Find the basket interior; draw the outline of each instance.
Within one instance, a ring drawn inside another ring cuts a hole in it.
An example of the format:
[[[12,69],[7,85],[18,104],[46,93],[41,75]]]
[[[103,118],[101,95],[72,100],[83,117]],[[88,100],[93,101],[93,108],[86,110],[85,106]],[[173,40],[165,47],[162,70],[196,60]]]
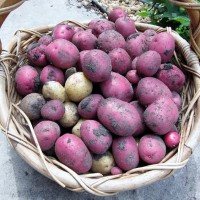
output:
[[[142,165],[123,174],[119,175],[113,175],[103,176],[98,173],[90,173],[82,175],[77,174],[54,158],[44,155],[38,145],[34,146],[30,141],[30,134],[34,135],[33,127],[29,119],[18,106],[21,98],[15,89],[14,77],[17,69],[25,64],[28,64],[28,60],[26,54],[27,45],[36,41],[44,34],[51,34],[52,27],[45,27],[32,30],[25,30],[17,31],[13,39],[10,44],[10,52],[6,55],[2,57],[2,65],[3,81],[5,81],[5,90],[4,88],[6,103],[7,110],[5,119],[1,119],[1,127],[5,132],[11,144],[15,146],[16,151],[22,156],[25,161],[38,171],[44,175],[55,181],[63,187],[65,187],[73,191],[81,191],[85,190],[91,193],[102,196],[106,196],[114,194],[117,192],[131,189],[135,189],[159,180],[168,176],[177,169],[184,167],[199,141],[200,135],[197,130],[199,123],[199,108],[200,104],[199,100],[200,70],[198,59],[195,54],[191,51],[189,44],[176,33],[170,30],[148,24],[136,23],[137,30],[142,32],[147,29],[151,28],[158,32],[169,30],[176,40],[176,51],[173,58],[175,64],[183,70],[186,76],[187,80],[181,95],[183,103],[179,119],[177,125],[179,131],[181,135],[181,139],[179,147],[168,152],[162,161],[158,164],[144,166]],[[70,21],[70,22],[85,28],[87,27],[87,23],[82,24]]]

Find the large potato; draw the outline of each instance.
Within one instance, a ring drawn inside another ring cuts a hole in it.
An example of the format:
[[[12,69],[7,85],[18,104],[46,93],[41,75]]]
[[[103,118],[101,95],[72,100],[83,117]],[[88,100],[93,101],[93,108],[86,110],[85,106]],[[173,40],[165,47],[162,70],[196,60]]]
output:
[[[167,97],[161,97],[148,106],[144,112],[143,117],[144,115],[144,121],[147,127],[154,132],[160,135],[163,135],[170,131],[174,126],[178,119],[179,114],[178,109],[176,105],[171,98]]]
[[[101,124],[98,121],[94,120],[86,120],[81,124],[80,131],[81,138],[92,153],[99,154],[104,154],[109,148],[112,142],[112,136],[110,132]]]
[[[55,144],[55,152],[60,162],[61,162],[79,174],[83,174],[89,171],[92,165],[92,157],[89,151],[86,146],[80,138],[72,134],[67,133],[58,138],[58,139]]]
[[[99,105],[97,112],[97,116],[100,122],[109,130],[116,135],[125,136],[133,135],[140,127],[141,122],[141,118],[139,115],[138,111],[130,104],[124,101],[114,98],[106,98],[108,99],[103,99]]]
[[[86,97],[91,94],[93,89],[93,85],[91,81],[87,79],[83,73],[84,72],[77,72],[68,77],[68,78],[65,83],[65,90],[68,97],[71,101],[75,102],[79,102]]]
[[[157,99],[160,97],[168,97],[172,98],[172,94],[169,88],[161,81],[153,77],[144,77],[146,78],[142,78],[138,83],[136,91],[136,96],[137,94],[138,99],[142,105],[148,105],[152,103]]]
[[[120,168],[126,171],[130,170],[137,167],[139,163],[139,155],[136,141],[135,140],[132,136],[128,136],[126,137],[120,137],[113,140],[112,147],[113,156],[116,163]]]

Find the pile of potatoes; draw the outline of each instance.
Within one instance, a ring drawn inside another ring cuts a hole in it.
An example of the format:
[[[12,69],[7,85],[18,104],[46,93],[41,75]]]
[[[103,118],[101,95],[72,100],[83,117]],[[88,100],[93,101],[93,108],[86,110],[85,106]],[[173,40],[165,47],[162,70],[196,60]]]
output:
[[[185,74],[171,61],[175,50],[175,40],[171,34],[167,32],[158,33],[150,29],[143,32],[136,30],[134,21],[119,7],[109,13],[108,19],[94,20],[90,21],[86,30],[76,25],[65,22],[57,24],[50,34],[45,34],[37,41],[28,46],[26,53],[29,62],[17,69],[15,76],[16,91],[22,96],[20,107],[31,120],[39,144],[43,152],[47,155],[55,156],[58,160],[79,174],[90,172],[96,172],[104,174],[119,174],[140,166],[159,163],[165,156],[168,151],[178,146],[180,140],[180,136],[176,127],[182,103],[180,95],[185,82]],[[35,141],[31,136],[31,140],[34,145]]]

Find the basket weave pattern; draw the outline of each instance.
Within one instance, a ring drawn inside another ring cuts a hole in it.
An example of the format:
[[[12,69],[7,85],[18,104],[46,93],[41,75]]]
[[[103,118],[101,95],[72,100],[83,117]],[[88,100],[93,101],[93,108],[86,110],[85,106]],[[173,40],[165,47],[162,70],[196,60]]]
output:
[[[176,49],[174,56],[179,67],[184,70],[187,78],[182,94],[182,98],[183,104],[178,124],[178,126],[181,136],[181,140],[178,147],[167,154],[161,163],[137,168],[120,175],[112,175],[104,176],[98,173],[90,173],[82,175],[78,175],[72,170],[54,158],[46,156],[42,153],[36,138],[31,122],[21,109],[19,108],[20,98],[15,89],[14,76],[17,69],[21,66],[28,63],[25,51],[28,45],[41,37],[43,33],[51,33],[52,27],[44,27],[33,30],[18,30],[10,43],[9,52],[1,55],[0,64],[0,125],[8,140],[13,147],[24,160],[32,167],[45,176],[53,180],[63,187],[75,192],[86,191],[95,195],[102,196],[107,196],[116,194],[117,192],[139,188],[167,177],[172,174],[175,170],[179,169],[185,166],[200,140],[200,133],[199,129],[200,123],[200,67],[198,57],[190,48],[190,44],[169,28],[167,29],[152,25],[140,23],[136,23],[137,30],[142,32],[147,29],[152,29],[158,32],[167,31],[172,34],[176,41]],[[87,24],[81,24],[76,22],[68,21],[86,29]],[[30,137],[31,133],[35,141],[36,147],[30,141]]]

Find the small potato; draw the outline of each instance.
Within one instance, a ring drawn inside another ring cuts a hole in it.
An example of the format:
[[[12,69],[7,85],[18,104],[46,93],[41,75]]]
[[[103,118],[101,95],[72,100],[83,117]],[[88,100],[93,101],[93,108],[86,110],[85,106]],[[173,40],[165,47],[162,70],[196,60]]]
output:
[[[42,95],[43,93],[44,98],[48,99],[57,100],[61,100],[59,101],[64,102],[66,98],[65,89],[59,82],[55,81],[50,81],[46,82],[43,86],[42,91]]]
[[[113,21],[111,22],[115,22],[118,18],[124,17],[127,17],[127,13],[121,8],[116,8],[112,10],[111,10],[109,14],[108,15],[108,20]]]
[[[45,103],[45,99],[44,98],[41,94],[37,93],[33,93],[26,95],[21,101],[19,106],[24,112],[28,117],[31,120],[36,120],[40,118],[41,116],[41,109]]]
[[[51,43],[53,41],[53,37],[50,35],[49,35],[46,34],[42,35],[40,39],[38,41],[39,44],[47,45]]]
[[[55,26],[52,31],[52,36],[54,40],[57,39],[61,39],[59,38],[65,39],[71,41],[73,36],[75,32],[74,33],[73,25],[72,27],[69,23],[63,22],[64,23],[60,23]]]
[[[51,120],[52,121],[56,121],[62,118],[65,112],[65,108],[63,103],[59,100],[52,100],[48,101],[46,104],[45,103],[41,109],[41,116],[45,119]]]
[[[106,20],[102,20],[102,19],[100,20],[94,20],[90,23],[88,28],[91,29],[92,29],[92,33],[97,37],[102,33],[108,30],[115,30],[115,24],[113,22]]]
[[[90,150],[92,153],[97,154],[104,154],[109,148],[112,142],[112,136],[110,132],[101,124],[98,121],[94,120],[86,120],[81,124],[80,131],[81,138],[86,145]]]
[[[104,97],[108,98],[109,97],[113,97],[124,101],[129,102],[132,100],[134,93],[131,83],[122,75],[118,73],[114,72],[111,72],[111,75],[109,79],[105,81],[100,83],[100,89]]]
[[[167,85],[171,91],[181,92],[182,89],[185,83],[186,79],[184,74],[177,66],[170,63],[166,63],[168,64],[164,64],[160,65],[158,72],[156,75],[156,77]]]
[[[74,102],[79,102],[92,93],[93,87],[93,85],[91,81],[86,78],[83,72],[77,72],[73,74],[66,80],[65,85],[65,91],[69,99],[70,100]]]
[[[113,156],[116,163],[122,170],[127,171],[137,167],[139,163],[139,155],[136,141],[135,140],[132,136],[128,136],[124,137],[119,137],[113,140],[112,147]]]
[[[100,34],[97,39],[97,48],[102,50],[103,51],[108,53],[110,51],[116,48],[120,48],[125,49],[126,47],[126,42],[123,36],[118,32],[114,30],[109,30],[107,31],[106,31]]]
[[[72,130],[72,134],[73,134],[79,137],[80,138],[81,138],[80,131],[81,124],[86,120],[84,119],[79,119],[79,121],[73,126]]]
[[[113,166],[111,170],[111,174],[113,175],[122,174],[123,173],[122,169],[121,169],[117,166]]]
[[[163,159],[166,154],[166,146],[164,142],[161,137],[156,135],[150,134],[145,134],[140,140],[138,146],[139,155],[142,160],[149,164],[154,164],[158,163]]]
[[[108,54],[111,60],[112,66],[112,71],[117,72],[121,74],[125,74],[127,71],[131,69],[131,59],[129,55],[126,51],[125,49],[120,48],[117,48],[113,49],[113,50],[108,53],[110,54]]]
[[[85,119],[95,119],[97,116],[97,109],[100,102],[103,98],[103,96],[99,94],[92,94],[88,96],[81,101],[78,105],[78,113]]]
[[[177,121],[178,119],[179,114],[177,106],[175,104],[172,99],[166,96],[167,97],[161,97],[156,100],[146,108],[143,115],[144,117],[144,121],[147,127],[154,132],[159,135],[163,135],[170,131],[173,127]]]
[[[92,157],[92,164],[91,171],[95,173],[101,173],[103,175],[107,175],[111,173],[111,170],[114,165],[114,159],[112,155],[109,151],[105,152],[104,154],[100,155],[95,155],[95,153]]]
[[[138,56],[139,56],[148,50],[148,47],[146,43],[146,36],[144,34],[140,34],[136,33],[131,35],[127,38],[126,45],[126,50],[132,59],[133,59]],[[137,48],[138,47],[140,48]]]
[[[74,66],[78,62],[79,58],[79,51],[75,45],[71,42],[65,39],[56,39],[52,41],[46,48],[45,54],[49,62],[53,65],[59,68],[63,69],[67,69]]]
[[[125,77],[126,77],[128,81],[132,84],[137,84],[141,78],[138,74],[137,71],[138,70],[129,70],[126,75]]]
[[[97,37],[93,34],[92,33],[90,30],[86,30],[84,31],[80,31],[74,34],[72,39],[72,43],[76,45],[76,46],[79,50],[79,51],[95,49],[96,45]]]
[[[181,110],[182,106],[182,99],[179,93],[178,93],[174,91],[172,91],[172,98],[173,102],[177,105],[178,110]]]
[[[136,68],[138,74],[144,77],[152,76],[155,75],[159,68],[161,64],[161,58],[160,54],[155,51],[149,50],[140,55],[137,61]]]
[[[38,92],[41,84],[39,76],[39,74],[35,68],[29,65],[25,65],[17,69],[15,76],[15,82],[16,86],[15,86],[17,91],[20,95],[24,96],[31,93]]]
[[[45,66],[42,70],[40,74],[40,79],[42,83],[43,84],[44,84],[49,81],[56,81],[60,83],[62,85],[64,85],[65,79],[63,71],[60,69],[51,65],[46,65],[48,66]]]
[[[51,149],[55,144],[56,141],[59,137],[61,133],[59,125],[55,122],[47,120],[43,121],[42,121],[35,126],[34,129],[37,139],[42,151],[46,151]],[[31,140],[34,144],[34,141],[32,137]]]
[[[111,60],[107,53],[104,52],[104,51],[96,49],[92,49],[94,50],[91,50],[87,53],[84,55],[82,63],[82,70],[84,74],[90,81],[95,82],[102,82],[108,80],[110,77],[111,72],[112,68]]]
[[[65,128],[71,127],[75,125],[78,122],[79,118],[78,112],[77,109],[77,105],[75,103],[71,102],[66,102],[64,103],[65,111],[65,112],[63,116],[59,121],[60,124]]]
[[[56,155],[58,158],[58,160],[79,174],[84,174],[88,172],[91,168],[92,164],[92,157],[88,149],[81,139],[73,134],[67,133],[58,138],[55,144],[55,151]]]
[[[27,55],[28,59],[31,64],[31,65],[36,66],[43,67],[47,65],[48,63],[48,62],[47,58],[45,54],[46,48],[47,46],[42,44],[36,43],[32,44],[30,44],[27,49]]]
[[[135,33],[136,29],[135,27],[135,23],[133,19],[129,17],[122,17],[118,18],[115,22],[115,26],[117,31],[121,34],[122,34],[125,39],[130,35],[134,33]]]
[[[172,57],[174,53],[175,47],[175,40],[173,36],[170,33],[166,32],[161,32],[157,34],[156,34],[148,45],[149,46],[149,50],[153,50],[158,52],[160,54],[161,58],[161,62],[164,63],[169,62]]]

